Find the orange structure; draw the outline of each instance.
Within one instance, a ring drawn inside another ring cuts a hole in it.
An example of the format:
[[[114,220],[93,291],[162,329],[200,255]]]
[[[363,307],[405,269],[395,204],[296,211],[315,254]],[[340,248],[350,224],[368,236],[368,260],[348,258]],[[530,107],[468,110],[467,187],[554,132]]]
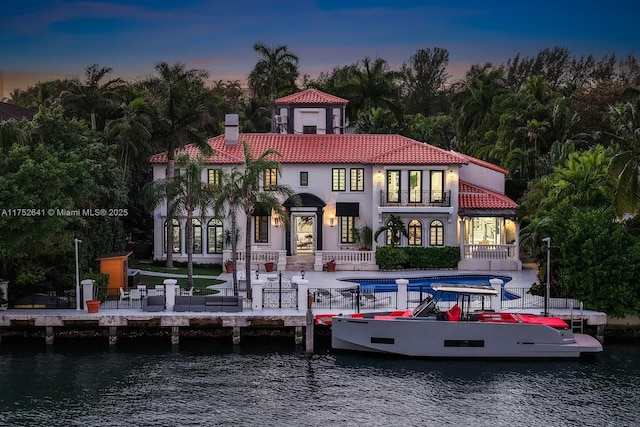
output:
[[[128,259],[132,252],[121,252],[117,253],[106,254],[95,259],[100,262],[100,273],[109,275],[108,284],[108,295],[119,295],[119,288],[123,287],[126,291],[128,287]]]

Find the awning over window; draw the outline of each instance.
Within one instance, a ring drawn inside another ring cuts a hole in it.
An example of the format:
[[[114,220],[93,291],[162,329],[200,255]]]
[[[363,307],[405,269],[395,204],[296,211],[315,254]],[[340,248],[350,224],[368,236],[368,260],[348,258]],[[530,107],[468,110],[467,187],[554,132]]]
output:
[[[271,214],[271,210],[266,208],[264,204],[258,203],[257,203],[255,207],[253,212],[253,216],[270,216]]]
[[[359,203],[336,203],[336,217],[359,217]]]

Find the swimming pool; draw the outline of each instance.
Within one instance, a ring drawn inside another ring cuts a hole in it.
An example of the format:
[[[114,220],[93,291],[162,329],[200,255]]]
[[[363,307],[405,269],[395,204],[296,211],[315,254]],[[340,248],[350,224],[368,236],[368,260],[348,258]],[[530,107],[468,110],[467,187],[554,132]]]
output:
[[[413,278],[409,279],[408,287],[408,291],[430,293],[436,298],[441,296],[431,288],[431,284],[460,284],[490,286],[489,280],[496,278],[503,280],[502,289],[502,300],[512,300],[520,298],[516,295],[512,294],[504,289],[505,284],[511,280],[511,277],[506,276],[484,275],[451,275],[447,276],[440,276]],[[372,278],[374,279],[342,279],[345,281],[359,284],[362,292],[397,292],[396,279]]]

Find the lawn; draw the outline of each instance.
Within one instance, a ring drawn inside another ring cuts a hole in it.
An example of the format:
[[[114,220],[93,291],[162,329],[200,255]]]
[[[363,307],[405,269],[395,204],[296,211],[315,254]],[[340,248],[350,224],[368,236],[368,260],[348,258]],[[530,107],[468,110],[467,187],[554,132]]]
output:
[[[149,262],[131,259],[129,261],[129,268],[138,269],[146,272],[165,273],[178,274],[187,276],[187,267],[179,267],[171,269],[164,267],[154,265]],[[194,266],[194,275],[218,276],[221,272],[219,267],[217,268],[209,266]],[[146,283],[148,287],[158,284],[162,284],[167,277],[158,275],[141,275],[139,277],[139,283]],[[211,285],[225,283],[221,280],[212,278],[194,278],[194,286],[199,289],[203,289]],[[177,278],[177,284],[181,287],[186,287],[187,281],[186,277],[182,278]]]

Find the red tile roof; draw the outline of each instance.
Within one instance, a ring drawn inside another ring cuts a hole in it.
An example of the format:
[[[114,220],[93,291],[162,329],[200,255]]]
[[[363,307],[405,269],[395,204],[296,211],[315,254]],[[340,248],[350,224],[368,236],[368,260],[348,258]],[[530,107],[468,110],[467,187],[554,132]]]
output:
[[[498,193],[492,191],[469,183],[464,181],[459,181],[459,210],[470,209],[517,209],[518,205],[506,195]]]
[[[406,165],[419,164],[459,165],[466,164],[467,160],[454,153],[398,135],[378,134],[337,134],[321,135],[256,133],[254,134],[240,134],[238,146],[225,146],[224,135],[211,138],[208,142],[215,154],[205,160],[205,164],[242,164],[244,156],[242,143],[245,139],[251,148],[253,155],[257,157],[271,147],[283,155],[276,158],[282,164],[310,163],[323,164],[338,163],[355,164],[402,164]],[[167,156],[165,151],[149,158],[151,163],[159,164],[166,163]],[[196,146],[190,145],[184,149],[194,158],[201,152]]]
[[[320,104],[324,105],[329,104],[333,105],[337,104],[342,105],[347,105],[348,100],[314,89],[309,89],[301,92],[295,93],[275,100],[275,104],[306,104],[315,105]]]
[[[494,164],[475,158],[465,154],[452,151],[454,153],[466,159],[471,163],[473,163],[479,165],[483,167],[488,168],[506,175],[508,174],[508,171]]]

